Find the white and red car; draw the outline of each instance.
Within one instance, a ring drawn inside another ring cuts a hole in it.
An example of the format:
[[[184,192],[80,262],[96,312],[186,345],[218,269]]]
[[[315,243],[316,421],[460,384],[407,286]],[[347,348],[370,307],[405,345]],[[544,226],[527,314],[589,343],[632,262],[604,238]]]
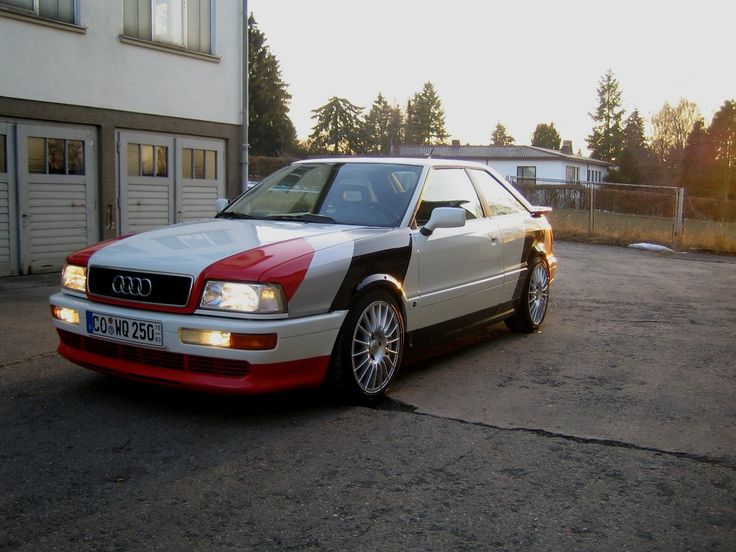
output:
[[[277,172],[224,208],[214,219],[163,228],[100,243],[70,254],[62,274],[62,290],[50,297],[52,316],[60,337],[59,353],[74,363],[104,373],[170,386],[234,393],[258,393],[322,385],[327,379],[354,397],[366,399],[383,395],[398,371],[406,348],[424,335],[503,320],[514,330],[533,331],[543,322],[556,267],[550,226],[544,215],[548,208],[531,206],[517,191],[485,165],[437,159],[341,158],[297,162]]]

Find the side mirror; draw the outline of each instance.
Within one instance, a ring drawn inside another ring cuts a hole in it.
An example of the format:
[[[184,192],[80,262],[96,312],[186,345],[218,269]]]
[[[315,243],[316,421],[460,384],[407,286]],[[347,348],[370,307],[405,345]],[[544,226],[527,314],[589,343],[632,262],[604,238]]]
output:
[[[229,204],[229,203],[228,199],[224,198],[218,198],[215,202],[215,207],[216,213],[219,213],[225,209]]]
[[[453,228],[465,226],[466,217],[464,209],[456,207],[436,207],[432,212],[429,220],[420,230],[421,234],[425,236],[430,236],[436,228]]]

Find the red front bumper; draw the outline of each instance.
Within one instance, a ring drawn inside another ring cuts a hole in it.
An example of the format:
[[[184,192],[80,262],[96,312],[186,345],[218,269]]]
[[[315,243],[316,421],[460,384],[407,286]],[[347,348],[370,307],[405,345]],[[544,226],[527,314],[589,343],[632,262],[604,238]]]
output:
[[[272,364],[251,364],[247,362],[168,352],[133,346],[80,335],[58,330],[61,341],[57,352],[71,362],[98,372],[164,386],[203,391],[231,394],[261,394],[307,387],[318,387],[324,382],[329,362],[329,356],[311,358]]]

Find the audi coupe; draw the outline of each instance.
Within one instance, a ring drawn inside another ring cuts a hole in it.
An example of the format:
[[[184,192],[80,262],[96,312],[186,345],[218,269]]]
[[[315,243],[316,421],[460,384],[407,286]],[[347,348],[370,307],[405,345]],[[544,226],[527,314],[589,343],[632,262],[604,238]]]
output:
[[[504,321],[510,329],[530,333],[543,324],[557,265],[546,207],[532,206],[498,174],[483,164],[438,159],[338,158],[300,161],[276,172],[228,204],[221,199],[216,217],[116,238],[69,254],[62,273],[61,290],[50,297],[53,320],[60,339],[58,353],[75,364],[107,374],[173,387],[233,393],[263,393],[328,384],[355,399],[369,401],[384,394],[397,374],[407,349],[425,337],[468,326]]]

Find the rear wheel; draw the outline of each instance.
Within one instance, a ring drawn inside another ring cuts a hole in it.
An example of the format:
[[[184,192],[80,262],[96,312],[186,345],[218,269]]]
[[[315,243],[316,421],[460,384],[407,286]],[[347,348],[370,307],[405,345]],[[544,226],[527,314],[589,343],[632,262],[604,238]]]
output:
[[[541,325],[546,314],[549,298],[549,270],[546,263],[542,257],[535,257],[529,261],[529,271],[518,306],[513,316],[505,321],[507,326],[514,331],[529,332],[537,330]]]
[[[385,291],[372,291],[361,297],[350,310],[339,333],[333,355],[332,374],[339,391],[354,399],[364,402],[371,402],[381,398],[390,385],[400,366],[404,347],[404,322],[400,311],[393,297]]]

